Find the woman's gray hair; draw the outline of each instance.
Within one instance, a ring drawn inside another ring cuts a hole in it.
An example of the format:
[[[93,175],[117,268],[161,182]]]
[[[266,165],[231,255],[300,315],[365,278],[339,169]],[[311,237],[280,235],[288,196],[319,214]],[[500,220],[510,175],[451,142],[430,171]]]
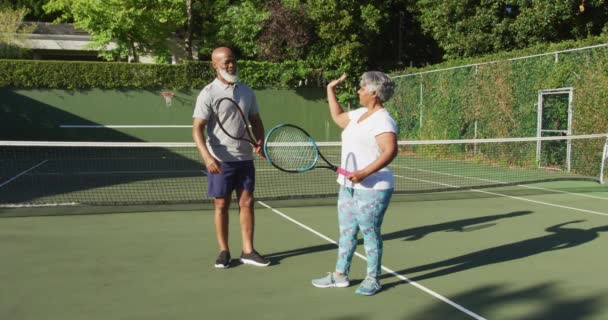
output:
[[[369,71],[364,73],[361,77],[360,86],[362,87],[366,87],[367,90],[375,92],[379,99],[382,104],[387,101],[394,95],[395,84],[393,80],[388,77],[385,73],[377,71]]]

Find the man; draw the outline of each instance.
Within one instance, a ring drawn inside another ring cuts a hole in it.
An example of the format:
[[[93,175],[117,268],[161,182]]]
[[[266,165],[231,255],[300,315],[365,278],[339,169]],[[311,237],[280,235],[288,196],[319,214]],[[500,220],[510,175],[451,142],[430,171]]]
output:
[[[249,120],[254,135],[260,146],[264,135],[263,124],[258,111],[258,107],[253,90],[238,81],[237,63],[234,54],[228,47],[218,47],[212,53],[212,65],[216,72],[216,79],[202,90],[197,98],[196,104],[193,116],[193,137],[207,169],[208,187],[208,196],[214,198],[214,219],[216,234],[220,252],[215,264],[215,268],[226,268],[230,266],[231,257],[228,242],[229,208],[233,191],[235,190],[239,208],[242,242],[242,253],[240,259],[242,263],[260,266],[268,266],[271,262],[256,252],[253,245],[254,229],[254,202],[253,195],[255,180],[252,145],[244,141],[233,139],[224,134],[215,121],[214,108],[216,102],[222,98],[227,97],[237,101],[240,107]],[[262,150],[258,147],[255,151],[263,157]]]

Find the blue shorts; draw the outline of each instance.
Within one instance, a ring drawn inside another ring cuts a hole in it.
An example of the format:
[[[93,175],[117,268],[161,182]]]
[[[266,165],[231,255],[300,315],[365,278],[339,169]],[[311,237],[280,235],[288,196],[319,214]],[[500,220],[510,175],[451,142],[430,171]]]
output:
[[[230,195],[235,190],[246,190],[253,193],[255,182],[255,172],[253,159],[248,161],[219,162],[221,167],[221,173],[217,174],[207,173],[208,197],[223,198]]]

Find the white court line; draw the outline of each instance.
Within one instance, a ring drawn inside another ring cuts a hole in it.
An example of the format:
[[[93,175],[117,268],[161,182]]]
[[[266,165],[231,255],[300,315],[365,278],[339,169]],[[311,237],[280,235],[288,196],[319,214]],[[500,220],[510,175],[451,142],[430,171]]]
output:
[[[382,270],[383,270],[404,281],[431,295],[440,300],[465,313],[473,318],[480,320],[484,320],[486,319],[441,295],[433,291],[406,277],[401,275],[390,269],[384,266],[381,266]],[[282,217],[292,222],[310,232],[335,245],[337,245],[336,241],[309,227],[300,222],[273,208],[261,201],[256,201],[261,205],[271,210]],[[355,251],[355,255],[361,259],[366,260],[365,256]]]
[[[505,197],[540,204],[566,209],[588,213],[596,214],[599,215],[608,216],[608,213],[601,212],[572,207],[555,204],[541,201],[533,200],[521,197],[511,196],[499,193],[491,192],[472,188],[467,190],[470,191],[483,193]],[[400,175],[393,175],[396,177],[406,179],[419,181],[454,188],[462,188],[457,186],[436,182],[420,179],[402,176]]]
[[[69,206],[73,206],[80,205],[80,203],[76,202],[62,202],[64,203],[60,203],[38,204],[0,204],[0,208],[29,208],[48,207],[56,207]]]
[[[599,215],[608,216],[608,213],[599,212],[595,211],[578,208],[560,205],[547,202],[539,201],[520,197],[505,195],[503,194],[486,191],[474,189],[469,189],[472,191],[478,192],[495,195],[506,197],[519,200],[550,206],[577,211],[588,213],[590,213]]]
[[[59,128],[73,128],[88,129],[111,128],[191,128],[193,125],[60,125]]]
[[[207,173],[203,170],[177,170],[171,171],[151,170],[145,171],[147,170],[137,170],[133,171],[77,171],[69,172],[70,174],[79,175],[89,175],[112,174],[165,174],[186,173]],[[47,172],[45,173],[41,173],[37,174],[40,176],[51,175],[49,176],[60,175],[65,175],[65,172]]]
[[[464,178],[472,180],[476,180],[489,182],[503,184],[509,184],[502,181],[472,177],[465,176],[429,170],[413,168],[405,166],[395,166],[391,165],[391,167],[407,169],[412,170],[425,172],[429,172],[435,174]],[[548,188],[537,187],[519,184],[515,186],[533,189],[555,192],[556,193],[562,193],[574,195],[604,200],[608,200],[608,197],[601,197],[597,196],[559,190]]]
[[[591,195],[580,193],[566,191],[553,189],[530,186],[524,185],[518,185],[516,186],[523,187],[533,189],[538,189],[542,190],[568,194],[573,195],[587,197],[591,198],[604,200],[608,200],[608,197],[603,197]]]
[[[24,174],[32,170],[48,161],[49,160],[44,160],[36,165],[24,171],[13,177],[7,181],[1,184],[0,183],[0,188],[4,187],[6,185],[19,177]]]

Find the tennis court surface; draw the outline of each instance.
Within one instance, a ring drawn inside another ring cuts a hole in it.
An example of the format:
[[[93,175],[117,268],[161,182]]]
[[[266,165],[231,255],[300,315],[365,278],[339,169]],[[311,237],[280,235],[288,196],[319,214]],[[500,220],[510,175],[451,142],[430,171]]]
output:
[[[538,157],[538,141],[512,141],[506,148],[493,143],[442,144],[430,146],[402,145],[393,169],[398,185],[383,225],[384,249],[382,291],[371,298],[353,294],[366,272],[361,245],[353,262],[350,288],[321,289],[310,286],[310,280],[333,270],[336,258],[337,222],[335,206],[335,174],[321,169],[298,175],[283,174],[261,162],[257,165],[259,174],[256,211],[256,248],[273,262],[267,269],[239,264],[223,271],[212,268],[217,251],[211,211],[204,199],[204,171],[194,152],[181,151],[182,146],[130,147],[115,151],[119,147],[3,146],[0,187],[0,255],[4,258],[0,276],[0,319],[154,319],[181,318],[324,319],[608,319],[608,287],[605,280],[606,258],[602,253],[608,242],[608,188],[599,182],[605,179],[605,142],[605,138],[566,139],[564,148],[552,145],[553,150],[567,150],[562,162],[557,156]],[[240,242],[237,211],[231,210],[231,247],[233,256],[239,256]],[[322,147],[322,151],[331,158],[337,155]]]

